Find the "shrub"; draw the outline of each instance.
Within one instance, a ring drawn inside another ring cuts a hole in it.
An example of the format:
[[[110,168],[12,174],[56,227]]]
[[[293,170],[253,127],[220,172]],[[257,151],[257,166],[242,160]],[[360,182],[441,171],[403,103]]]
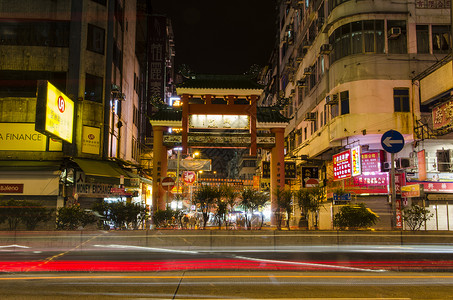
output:
[[[340,211],[334,215],[334,226],[339,228],[343,230],[347,228],[352,229],[366,228],[371,226],[375,224],[379,218],[379,217],[362,203],[354,205],[348,205],[341,207]]]
[[[423,224],[433,216],[432,212],[431,214],[430,214],[428,209],[425,208],[418,205],[411,204],[413,205],[409,208],[405,208],[402,212],[402,216],[404,221],[409,228],[414,231],[420,229]]]
[[[85,211],[86,210],[81,209],[79,205],[75,205],[68,207],[62,207],[57,210],[57,216],[56,225],[57,229],[62,230],[74,230],[80,227],[85,227],[85,226],[96,222],[97,218],[89,212]]]

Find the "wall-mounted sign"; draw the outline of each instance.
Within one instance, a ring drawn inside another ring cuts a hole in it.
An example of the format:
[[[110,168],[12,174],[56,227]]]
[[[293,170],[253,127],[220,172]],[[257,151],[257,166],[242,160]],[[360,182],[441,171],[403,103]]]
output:
[[[296,169],[296,163],[294,162],[286,162],[284,163],[285,171],[285,179],[295,179],[297,178]]]
[[[195,114],[197,115],[190,115],[189,122],[189,128],[194,128],[217,129],[250,129],[250,121],[248,115],[201,115]]]
[[[453,100],[452,102],[451,100],[447,102],[435,107],[432,109],[433,129],[438,129],[452,124],[453,118]]]
[[[285,170],[285,179],[295,179],[297,178],[296,169],[296,163],[294,162],[285,162],[285,166],[284,164]],[[270,178],[270,162],[268,161],[263,161],[262,164],[262,178]]]
[[[381,167],[382,163],[384,160],[384,150],[379,150],[381,151],[361,153],[363,154],[361,155],[362,161],[362,172],[365,173],[377,172],[381,172]]]
[[[36,131],[64,140],[72,144],[73,133],[74,113],[74,102],[54,86],[47,81],[38,81],[38,91],[36,115],[36,122],[35,127]]]
[[[333,170],[334,180],[339,180],[349,178],[352,176],[351,159],[351,154],[350,150],[349,150],[341,152],[335,155],[333,155]]]
[[[46,147],[47,137],[39,132],[35,131],[35,123],[0,123],[0,150],[9,151],[46,151]]]
[[[302,186],[305,187],[311,187],[315,186],[319,184],[319,168],[317,167],[302,167]]]
[[[401,196],[404,197],[420,197],[424,195],[423,192],[423,185],[421,184],[413,184],[409,185],[406,185],[401,187]]]
[[[82,152],[85,153],[94,154],[98,155],[100,152],[100,128],[87,126],[83,126],[82,139]]]
[[[240,135],[236,136],[228,135],[221,135],[199,134],[193,135],[188,135],[188,141],[189,145],[206,146],[213,146],[226,147],[239,146],[246,147],[251,144],[251,139],[250,135]]]
[[[420,150],[422,151],[417,152],[418,166],[418,180],[422,181],[426,180],[427,176],[426,167],[426,163],[425,150]]]
[[[352,175],[353,177],[356,176],[360,175],[362,173],[361,162],[361,146],[358,146],[351,149],[351,159]]]
[[[0,194],[23,194],[24,184],[0,184]]]

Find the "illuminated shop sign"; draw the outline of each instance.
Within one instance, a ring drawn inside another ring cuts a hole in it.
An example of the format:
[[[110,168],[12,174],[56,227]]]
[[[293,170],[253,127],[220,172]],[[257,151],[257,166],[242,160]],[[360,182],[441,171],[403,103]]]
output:
[[[36,131],[64,140],[72,144],[73,134],[74,110],[74,102],[49,82],[45,81],[39,81],[38,86],[38,91],[36,115],[36,125],[35,127]]]
[[[333,166],[334,180],[339,180],[348,178],[352,177],[351,158],[351,152],[352,151],[348,150],[337,154],[333,156]]]
[[[100,151],[100,128],[87,126],[83,126],[82,141],[82,152],[85,153],[94,154],[98,155]]]
[[[0,123],[0,150],[9,151],[45,151],[46,147],[47,137],[39,132],[35,131],[35,123]]]
[[[362,173],[361,162],[361,148],[362,147],[358,146],[351,149],[351,158],[352,172],[352,177],[360,175]]]
[[[381,164],[384,160],[384,152],[385,151],[381,150],[380,151],[372,152],[362,153],[361,158],[362,162],[361,164],[363,173],[380,172],[381,172]]]
[[[432,113],[433,125],[433,129],[437,129],[448,126],[452,123],[453,119],[453,101],[450,100],[450,101],[433,108]]]
[[[248,115],[201,115],[197,114],[195,115],[191,115],[189,121],[189,128],[217,129],[250,129],[250,121]]]

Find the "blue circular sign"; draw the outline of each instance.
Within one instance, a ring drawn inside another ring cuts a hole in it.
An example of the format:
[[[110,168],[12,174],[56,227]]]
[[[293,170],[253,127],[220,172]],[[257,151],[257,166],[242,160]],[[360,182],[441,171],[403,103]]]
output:
[[[394,130],[389,130],[382,135],[381,140],[381,144],[384,150],[390,153],[396,153],[400,152],[403,148],[405,143],[403,135],[399,132]]]

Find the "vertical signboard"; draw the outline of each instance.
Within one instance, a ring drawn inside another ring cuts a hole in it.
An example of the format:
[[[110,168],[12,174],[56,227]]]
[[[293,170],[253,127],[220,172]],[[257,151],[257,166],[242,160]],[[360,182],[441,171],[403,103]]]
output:
[[[378,151],[362,153],[361,157],[362,159],[362,172],[364,173],[381,172],[381,165],[384,160],[384,155],[385,155],[383,150]]]
[[[296,173],[296,163],[294,162],[286,162],[284,163],[285,171],[285,179],[295,179],[297,178]]]
[[[425,150],[420,150],[422,151],[417,152],[418,166],[418,180],[422,181],[426,180],[427,177],[426,166]]]
[[[319,168],[317,167],[302,167],[302,186],[305,187],[311,187],[315,186],[319,184]]]
[[[350,150],[348,150],[337,154],[333,156],[333,166],[334,180],[339,180],[348,178],[352,177],[351,162],[351,154]]]
[[[351,149],[351,158],[352,176],[354,177],[360,175],[361,175],[362,171],[361,164],[361,146],[358,146]]]
[[[83,126],[82,139],[82,152],[85,153],[94,154],[99,155],[100,149],[100,128],[87,126]]]
[[[44,134],[61,139],[72,144],[73,134],[74,112],[74,102],[54,86],[47,81],[39,81],[38,86],[38,90],[36,116],[35,130]]]

